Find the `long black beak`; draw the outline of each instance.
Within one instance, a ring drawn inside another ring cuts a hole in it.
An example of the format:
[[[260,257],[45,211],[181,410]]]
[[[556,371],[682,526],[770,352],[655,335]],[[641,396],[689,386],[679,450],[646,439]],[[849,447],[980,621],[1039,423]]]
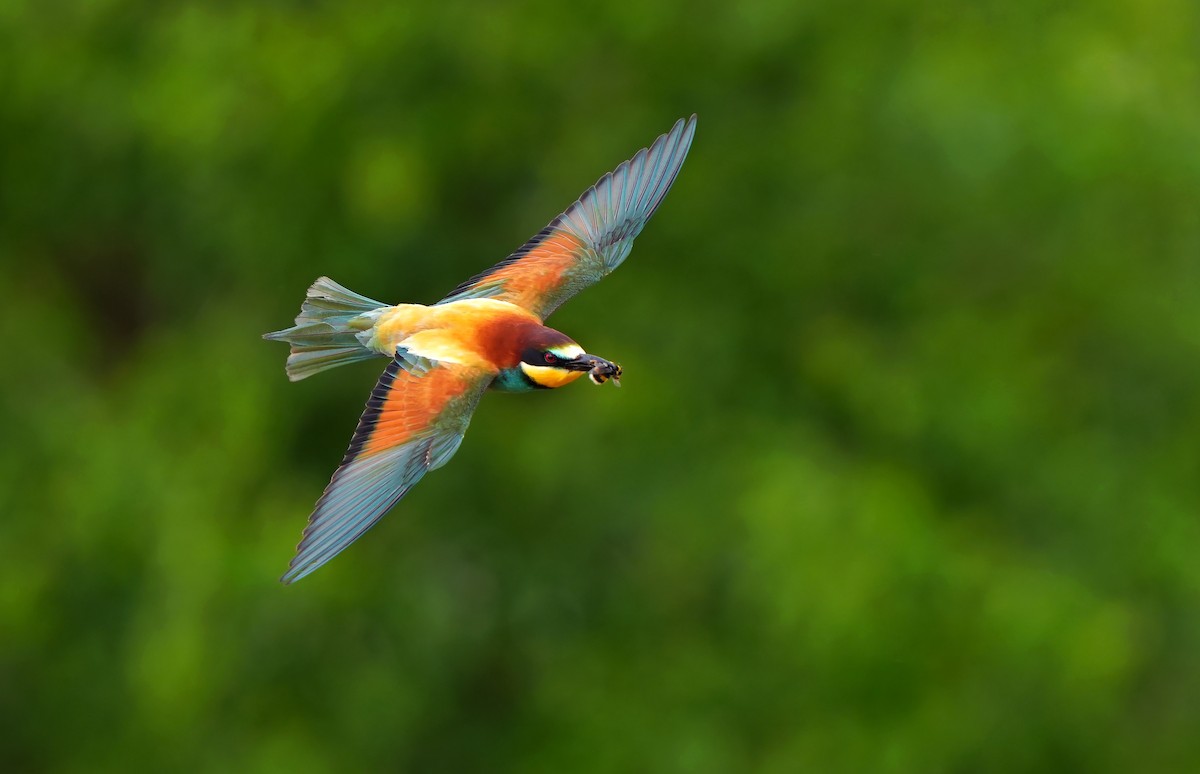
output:
[[[597,385],[602,384],[609,379],[612,379],[614,384],[618,386],[622,370],[620,366],[607,360],[594,355],[585,353],[563,364],[567,368],[571,370],[588,372],[590,380]]]

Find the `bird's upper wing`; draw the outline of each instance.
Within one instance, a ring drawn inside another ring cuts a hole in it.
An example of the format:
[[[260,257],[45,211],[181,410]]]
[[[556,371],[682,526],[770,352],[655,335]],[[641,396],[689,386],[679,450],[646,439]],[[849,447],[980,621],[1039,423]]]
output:
[[[694,135],[696,119],[694,115],[689,120],[680,119],[669,132],[601,178],[561,215],[506,259],[457,287],[440,304],[467,298],[493,298],[517,304],[545,319],[563,302],[613,271],[627,256],[636,237],[666,195],[684,161]]]
[[[401,347],[374,388],[345,457],[315,507],[295,555],[281,581],[289,584],[321,567],[371,527],[417,483],[426,472],[444,465],[456,452],[478,401],[494,375],[484,370],[450,363],[441,363],[415,356]]]

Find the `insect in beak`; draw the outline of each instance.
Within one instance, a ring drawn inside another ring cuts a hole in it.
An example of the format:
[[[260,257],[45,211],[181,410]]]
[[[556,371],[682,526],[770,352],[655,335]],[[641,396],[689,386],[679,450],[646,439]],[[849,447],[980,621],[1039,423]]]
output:
[[[595,384],[600,385],[611,379],[615,386],[620,386],[619,381],[622,371],[619,365],[594,355],[584,353],[565,363],[565,367],[571,370],[588,372],[589,379]]]

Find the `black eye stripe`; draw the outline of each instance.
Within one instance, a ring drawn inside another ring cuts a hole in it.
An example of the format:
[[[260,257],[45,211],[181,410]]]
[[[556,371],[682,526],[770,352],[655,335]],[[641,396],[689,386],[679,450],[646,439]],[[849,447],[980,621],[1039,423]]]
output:
[[[521,360],[530,365],[545,366],[549,364],[558,364],[566,360],[548,349],[538,347],[526,349],[521,356]]]

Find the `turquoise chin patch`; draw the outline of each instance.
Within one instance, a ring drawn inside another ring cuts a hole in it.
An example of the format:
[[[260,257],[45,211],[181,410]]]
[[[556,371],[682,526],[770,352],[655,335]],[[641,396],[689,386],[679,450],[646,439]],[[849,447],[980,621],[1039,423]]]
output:
[[[492,384],[492,388],[499,391],[512,392],[520,392],[531,391],[538,388],[520,368],[502,369]]]

